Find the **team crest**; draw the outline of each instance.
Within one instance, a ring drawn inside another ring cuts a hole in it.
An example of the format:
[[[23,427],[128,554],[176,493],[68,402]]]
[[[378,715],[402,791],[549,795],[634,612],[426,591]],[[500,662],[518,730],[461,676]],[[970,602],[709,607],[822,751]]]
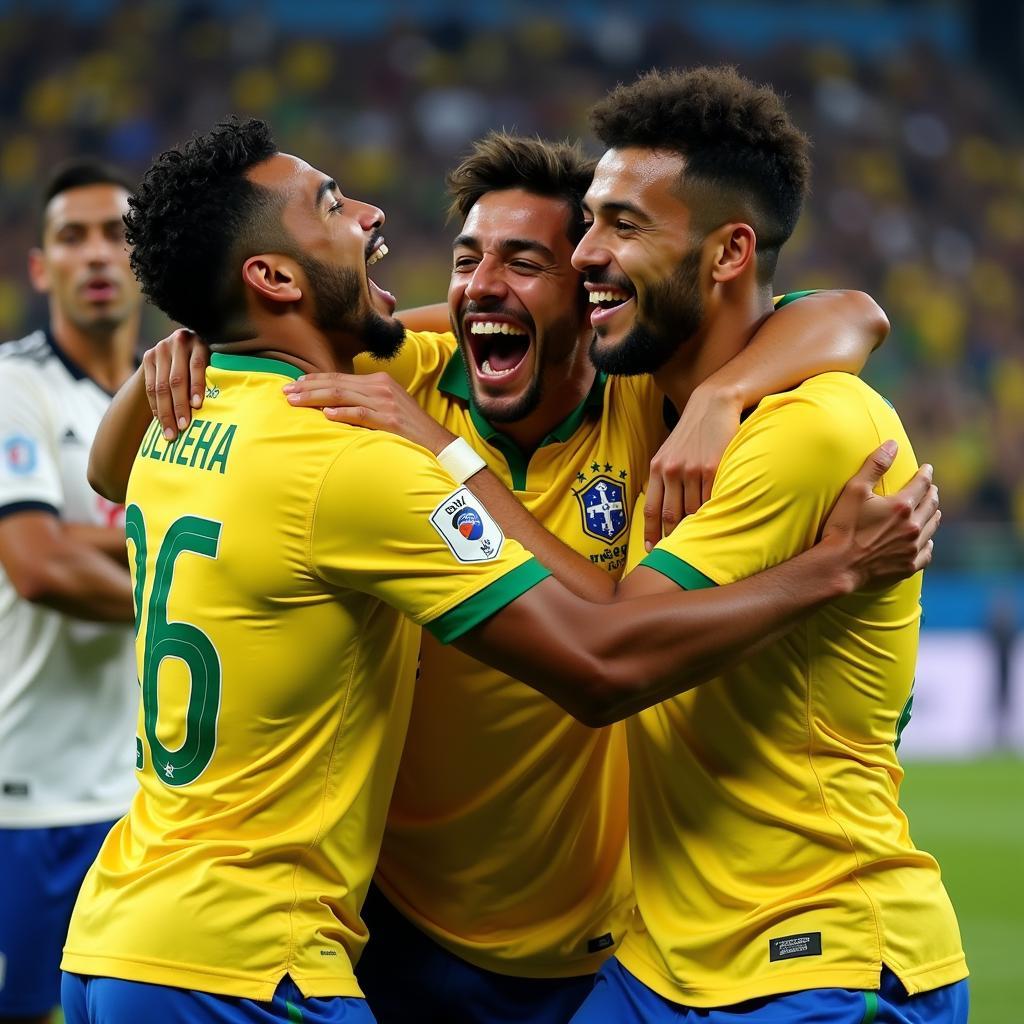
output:
[[[504,536],[500,528],[468,488],[462,487],[447,498],[436,507],[430,517],[431,524],[448,546],[454,556],[461,562],[476,562],[492,560],[497,557],[503,545]]]
[[[625,497],[625,485],[620,481],[616,481],[608,476],[602,475],[594,478],[575,494],[581,504],[582,527],[585,534],[610,544],[626,533],[628,523],[628,514]]]
[[[18,475],[26,475],[34,471],[38,462],[36,442],[25,435],[15,434],[5,439],[2,444],[3,454],[3,460],[9,472]]]

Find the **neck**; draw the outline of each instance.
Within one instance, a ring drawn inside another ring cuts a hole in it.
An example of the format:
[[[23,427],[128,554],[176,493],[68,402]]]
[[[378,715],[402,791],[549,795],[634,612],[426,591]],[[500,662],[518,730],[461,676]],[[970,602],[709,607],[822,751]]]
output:
[[[237,355],[245,355],[278,360],[297,367],[305,373],[323,373],[334,372],[350,374],[354,372],[353,359],[358,349],[346,339],[333,339],[308,325],[303,325],[298,329],[285,328],[280,324],[275,324],[269,329],[229,344],[211,345],[212,350]]]
[[[134,372],[137,343],[139,335],[141,312],[136,312],[115,327],[91,331],[74,324],[58,306],[50,304],[50,325],[52,336],[61,349],[96,383],[109,392],[115,392]]]
[[[713,294],[700,331],[677,349],[676,353],[654,375],[656,384],[678,410],[682,410],[695,388],[724,365],[745,347],[772,310],[770,286],[763,289],[751,289],[744,294]]]

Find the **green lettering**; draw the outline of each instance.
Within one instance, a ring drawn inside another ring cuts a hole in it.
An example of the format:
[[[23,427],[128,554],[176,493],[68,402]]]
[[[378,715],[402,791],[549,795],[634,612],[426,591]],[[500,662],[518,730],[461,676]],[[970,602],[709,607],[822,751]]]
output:
[[[175,440],[169,444],[165,450],[163,459],[160,461],[173,461],[175,452],[176,452],[181,440],[182,435],[179,434]]]
[[[192,433],[197,421],[193,420],[182,437],[179,450],[174,461],[178,464],[187,465],[187,460],[185,456],[186,449],[195,443],[195,438],[190,436]]]
[[[204,421],[200,419],[193,419],[193,426],[201,426],[200,434],[197,440],[197,448],[193,453],[189,464],[190,468],[194,467],[200,451],[198,444],[201,444],[208,430],[211,425],[211,421]]]
[[[160,462],[164,454],[164,450],[158,448],[157,443],[162,437],[161,429],[158,421],[154,425],[153,443],[150,450],[149,457]]]
[[[210,461],[208,469],[212,471],[215,465],[219,465],[220,472],[223,476],[226,470],[226,466],[232,440],[236,430],[236,424],[229,424],[215,452],[213,457]]]
[[[159,431],[159,423],[153,420],[143,439],[139,453],[141,457],[145,457],[149,456],[156,437]]]
[[[202,458],[200,462],[200,469],[206,469],[206,462],[210,449],[220,430],[222,423],[214,422],[208,441],[205,437],[205,428],[196,442],[196,455],[202,450]],[[195,456],[193,456],[193,463],[195,460]]]

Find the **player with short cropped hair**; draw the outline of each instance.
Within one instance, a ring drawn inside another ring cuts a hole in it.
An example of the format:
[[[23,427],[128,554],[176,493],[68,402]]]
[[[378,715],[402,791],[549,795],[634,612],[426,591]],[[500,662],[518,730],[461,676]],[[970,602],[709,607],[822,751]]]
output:
[[[920,618],[920,577],[843,599],[704,685],[644,711],[627,724],[630,770],[631,846],[638,911],[628,934],[574,1021],[585,1022],[783,1020],[967,1022],[967,971],[955,917],[934,859],[914,847],[898,800],[901,771],[895,749],[911,696]],[[771,309],[771,277],[777,254],[796,222],[808,177],[807,145],[774,93],[720,67],[650,74],[614,92],[593,110],[594,129],[606,147],[586,199],[590,227],[573,256],[594,302],[595,364],[615,373],[649,373],[678,405],[706,375],[731,357]],[[914,470],[913,452],[892,407],[854,376],[825,373],[792,390],[768,397],[748,416],[723,458],[710,500],[645,557],[631,545],[628,582],[650,594],[670,595],[680,589],[709,591],[777,563],[810,544],[863,446],[889,436],[901,446],[882,493]]]
[[[373,937],[356,971],[378,1019],[566,1021],[588,992],[594,973],[624,933],[632,904],[625,835],[627,774],[621,726],[589,730],[525,685],[427,636],[423,640],[417,692],[376,876],[388,900],[372,891],[363,914]],[[650,455],[664,433],[663,400],[649,379],[597,377],[585,354],[590,337],[581,278],[569,261],[582,230],[582,199],[593,169],[577,147],[492,133],[449,177],[462,224],[454,247],[450,304],[455,335],[407,331],[404,347],[386,368],[431,416],[470,443],[543,524],[617,580],[625,560],[624,540]],[[844,329],[844,320],[862,309],[847,296],[812,296],[772,318],[749,352],[775,351],[746,373],[764,393],[797,382],[829,362],[857,369],[876,339],[870,315],[862,336]],[[178,335],[159,346],[146,365],[163,361],[154,385],[185,376],[190,342]],[[92,462],[114,462],[121,429],[110,421]],[[312,375],[308,392],[287,384],[295,403],[319,399],[324,375]],[[355,365],[369,373],[378,364],[359,356]],[[177,413],[190,413],[187,388]],[[502,361],[515,362],[515,372],[503,372]]]
[[[56,167],[41,191],[39,245],[28,254],[32,286],[48,296],[49,325],[0,348],[0,876],[0,1021],[44,1021],[59,1002],[60,952],[78,887],[111,823],[125,811],[136,786],[132,773],[136,698],[131,640],[131,585],[124,559],[123,509],[97,496],[85,481],[89,445],[113,391],[132,373],[142,302],[129,268],[122,219],[131,186],[119,170],[86,157]]]

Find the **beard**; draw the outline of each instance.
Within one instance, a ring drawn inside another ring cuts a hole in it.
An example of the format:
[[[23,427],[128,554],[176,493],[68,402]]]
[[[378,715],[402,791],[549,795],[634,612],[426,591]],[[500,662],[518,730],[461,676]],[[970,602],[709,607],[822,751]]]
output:
[[[704,317],[699,278],[701,248],[695,247],[687,252],[669,277],[653,284],[645,293],[642,304],[638,301],[638,307],[633,326],[622,341],[609,348],[601,348],[599,334],[595,335],[590,348],[590,358],[598,370],[615,375],[627,376],[653,373],[660,369],[678,349],[698,332]]]
[[[362,284],[359,273],[350,267],[338,267],[304,255],[295,257],[303,268],[313,288],[315,325],[326,333],[345,331],[357,336],[364,345],[364,351],[376,359],[387,360],[398,354],[404,340],[404,325],[396,319],[384,317],[367,303],[364,309]]]

